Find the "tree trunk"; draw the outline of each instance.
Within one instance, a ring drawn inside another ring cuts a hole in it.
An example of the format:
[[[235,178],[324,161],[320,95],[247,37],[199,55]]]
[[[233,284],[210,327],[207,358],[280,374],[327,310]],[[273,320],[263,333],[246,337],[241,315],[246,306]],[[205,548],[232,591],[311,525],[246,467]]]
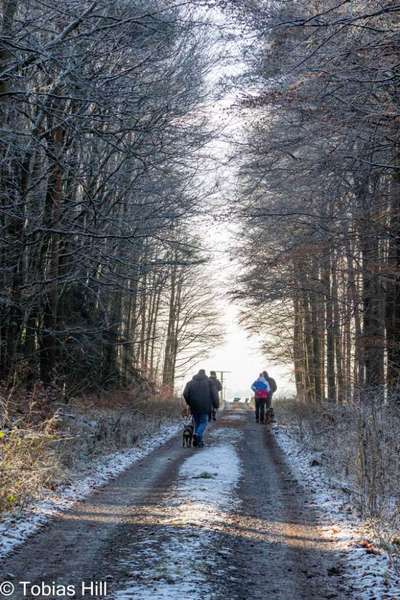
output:
[[[387,259],[389,280],[386,287],[386,309],[385,318],[387,353],[387,383],[389,392],[394,389],[398,390],[400,382],[400,170],[393,177],[391,184],[391,196],[389,226],[389,234],[388,255]]]
[[[363,305],[364,321],[363,336],[365,363],[365,382],[367,386],[376,386],[384,384],[384,351],[385,347],[384,312],[384,299],[380,273],[380,258],[379,235],[377,231],[379,224],[379,215],[371,211],[374,204],[374,198],[367,198],[372,206],[368,206],[365,194],[361,199],[364,215],[361,225],[360,232],[363,269]]]
[[[305,381],[304,347],[303,334],[303,322],[301,308],[301,304],[296,296],[293,299],[294,321],[293,348],[293,357],[295,374],[295,378],[297,397],[300,402],[305,402],[306,398]]]
[[[332,270],[331,275],[332,279],[333,301],[333,332],[335,348],[336,371],[337,385],[337,402],[342,403],[345,395],[343,373],[343,361],[341,333],[341,318],[339,306],[339,292],[335,260],[332,263]]]
[[[329,259],[324,266],[323,275],[323,280],[325,292],[325,313],[326,345],[326,368],[327,390],[328,401],[336,402],[336,389],[335,366],[335,351],[334,334],[333,311],[333,301],[331,287],[331,260]]]

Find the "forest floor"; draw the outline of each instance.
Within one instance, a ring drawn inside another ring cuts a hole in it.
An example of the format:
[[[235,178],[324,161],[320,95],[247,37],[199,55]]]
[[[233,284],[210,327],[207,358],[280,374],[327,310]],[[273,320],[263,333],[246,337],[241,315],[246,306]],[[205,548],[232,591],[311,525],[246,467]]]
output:
[[[244,406],[225,410],[208,434],[205,449],[182,449],[180,437],[173,436],[107,483],[54,518],[4,558],[0,565],[1,579],[10,581],[15,587],[12,598],[51,597],[106,597],[111,600],[234,599],[312,600],[329,598],[346,599],[400,599],[400,590],[389,576],[387,557],[378,550],[361,545],[361,533],[347,521],[338,503],[331,505],[329,491],[317,489],[309,478],[305,462],[297,460],[294,446],[277,427],[273,433],[254,422],[254,416]],[[106,586],[94,588],[95,582],[106,582]],[[0,582],[0,592],[12,591],[10,587],[2,588]]]

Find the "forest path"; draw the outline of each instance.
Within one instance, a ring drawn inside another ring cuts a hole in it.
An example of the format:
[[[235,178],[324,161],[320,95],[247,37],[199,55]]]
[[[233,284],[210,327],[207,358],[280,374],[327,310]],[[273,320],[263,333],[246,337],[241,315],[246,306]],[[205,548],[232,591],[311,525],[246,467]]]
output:
[[[340,559],[334,550],[334,542],[319,528],[312,500],[296,482],[274,437],[263,425],[256,425],[252,414],[242,406],[224,412],[207,434],[207,446],[201,450],[181,448],[181,439],[174,438],[49,524],[0,564],[1,574],[17,583],[12,599],[35,597],[29,593],[25,595],[19,582],[41,583],[74,586],[77,598],[82,597],[82,581],[86,582],[85,597],[91,597],[90,581],[107,581],[107,598],[118,600],[174,599],[182,597],[188,600],[207,599],[299,599],[352,598],[342,582]],[[100,598],[104,589],[92,587],[95,597]],[[56,597],[56,592],[48,595],[44,592],[36,598]]]

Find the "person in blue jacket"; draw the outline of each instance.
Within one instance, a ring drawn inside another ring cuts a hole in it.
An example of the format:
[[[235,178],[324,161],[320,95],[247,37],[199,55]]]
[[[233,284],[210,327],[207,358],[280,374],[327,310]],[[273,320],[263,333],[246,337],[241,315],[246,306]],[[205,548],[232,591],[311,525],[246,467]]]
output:
[[[265,415],[266,407],[271,395],[271,388],[268,380],[264,377],[263,373],[260,373],[259,377],[255,380],[251,387],[255,397],[255,410],[256,422],[264,423],[265,419]]]

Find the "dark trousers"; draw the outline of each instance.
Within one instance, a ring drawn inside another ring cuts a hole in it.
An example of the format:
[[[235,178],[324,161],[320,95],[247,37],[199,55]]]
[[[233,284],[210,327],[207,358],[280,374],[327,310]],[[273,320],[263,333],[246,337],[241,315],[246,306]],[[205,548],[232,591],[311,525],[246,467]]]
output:
[[[256,398],[255,401],[255,406],[256,420],[264,421],[265,417],[265,412],[267,403],[267,399],[262,399]]]

